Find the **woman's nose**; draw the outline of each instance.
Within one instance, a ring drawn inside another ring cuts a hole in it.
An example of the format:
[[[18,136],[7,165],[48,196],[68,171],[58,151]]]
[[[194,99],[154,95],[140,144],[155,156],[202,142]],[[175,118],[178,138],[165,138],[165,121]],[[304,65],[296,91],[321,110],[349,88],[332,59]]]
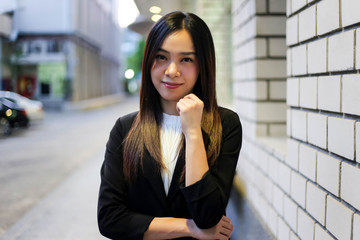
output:
[[[171,62],[168,66],[165,72],[165,74],[171,78],[172,78],[180,76],[180,73],[178,68],[176,64],[177,63]]]

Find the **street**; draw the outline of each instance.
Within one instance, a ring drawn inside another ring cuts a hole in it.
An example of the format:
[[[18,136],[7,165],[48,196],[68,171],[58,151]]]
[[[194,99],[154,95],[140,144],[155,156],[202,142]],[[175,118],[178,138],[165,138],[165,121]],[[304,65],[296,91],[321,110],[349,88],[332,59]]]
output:
[[[99,109],[85,111],[73,110],[58,112],[47,112],[43,121],[34,123],[28,129],[16,129],[12,135],[0,139],[0,237],[31,209],[49,195],[57,187],[61,185],[64,180],[69,178],[75,170],[91,162],[94,174],[87,176],[84,180],[93,183],[93,193],[97,194],[98,188],[100,166],[102,161],[106,142],[111,129],[118,117],[138,109],[138,97],[132,97],[119,104]],[[96,212],[94,212],[92,221],[96,221]],[[91,200],[96,202],[96,198]]]

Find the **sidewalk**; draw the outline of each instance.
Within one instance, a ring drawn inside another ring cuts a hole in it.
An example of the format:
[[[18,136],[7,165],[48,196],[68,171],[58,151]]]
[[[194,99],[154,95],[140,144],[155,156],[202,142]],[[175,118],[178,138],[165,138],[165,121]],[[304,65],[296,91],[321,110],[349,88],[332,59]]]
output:
[[[85,239],[90,240],[105,239],[98,231],[96,215],[97,207],[97,198],[100,180],[99,171],[103,160],[104,150],[102,150],[78,169],[77,169],[46,197],[27,213],[0,238],[2,240],[62,240]]]

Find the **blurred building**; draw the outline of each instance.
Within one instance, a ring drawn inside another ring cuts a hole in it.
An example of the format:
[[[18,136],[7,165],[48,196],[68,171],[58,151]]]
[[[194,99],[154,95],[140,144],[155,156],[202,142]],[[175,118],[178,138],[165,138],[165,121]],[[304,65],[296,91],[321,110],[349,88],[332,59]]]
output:
[[[8,59],[7,64],[3,63],[2,82],[3,89],[14,90],[27,97],[40,99],[46,103],[67,100],[75,101],[115,94],[122,92],[122,87],[119,76],[120,60],[120,29],[117,23],[117,7],[118,1],[112,0],[58,0],[54,1],[44,0],[22,0],[17,2],[16,9],[12,9],[12,29],[16,34],[16,39],[10,39],[3,48],[7,53],[3,55],[3,59]]]

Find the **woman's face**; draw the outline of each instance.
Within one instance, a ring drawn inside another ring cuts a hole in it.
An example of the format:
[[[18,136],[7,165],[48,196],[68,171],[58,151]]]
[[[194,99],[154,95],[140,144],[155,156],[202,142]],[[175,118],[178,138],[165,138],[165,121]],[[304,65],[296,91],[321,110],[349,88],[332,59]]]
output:
[[[174,108],[179,100],[186,95],[192,92],[199,74],[199,66],[198,61],[192,40],[190,34],[185,30],[181,30],[172,33],[167,36],[157,53],[151,69],[151,76],[152,82],[159,94],[164,112],[169,108]]]

